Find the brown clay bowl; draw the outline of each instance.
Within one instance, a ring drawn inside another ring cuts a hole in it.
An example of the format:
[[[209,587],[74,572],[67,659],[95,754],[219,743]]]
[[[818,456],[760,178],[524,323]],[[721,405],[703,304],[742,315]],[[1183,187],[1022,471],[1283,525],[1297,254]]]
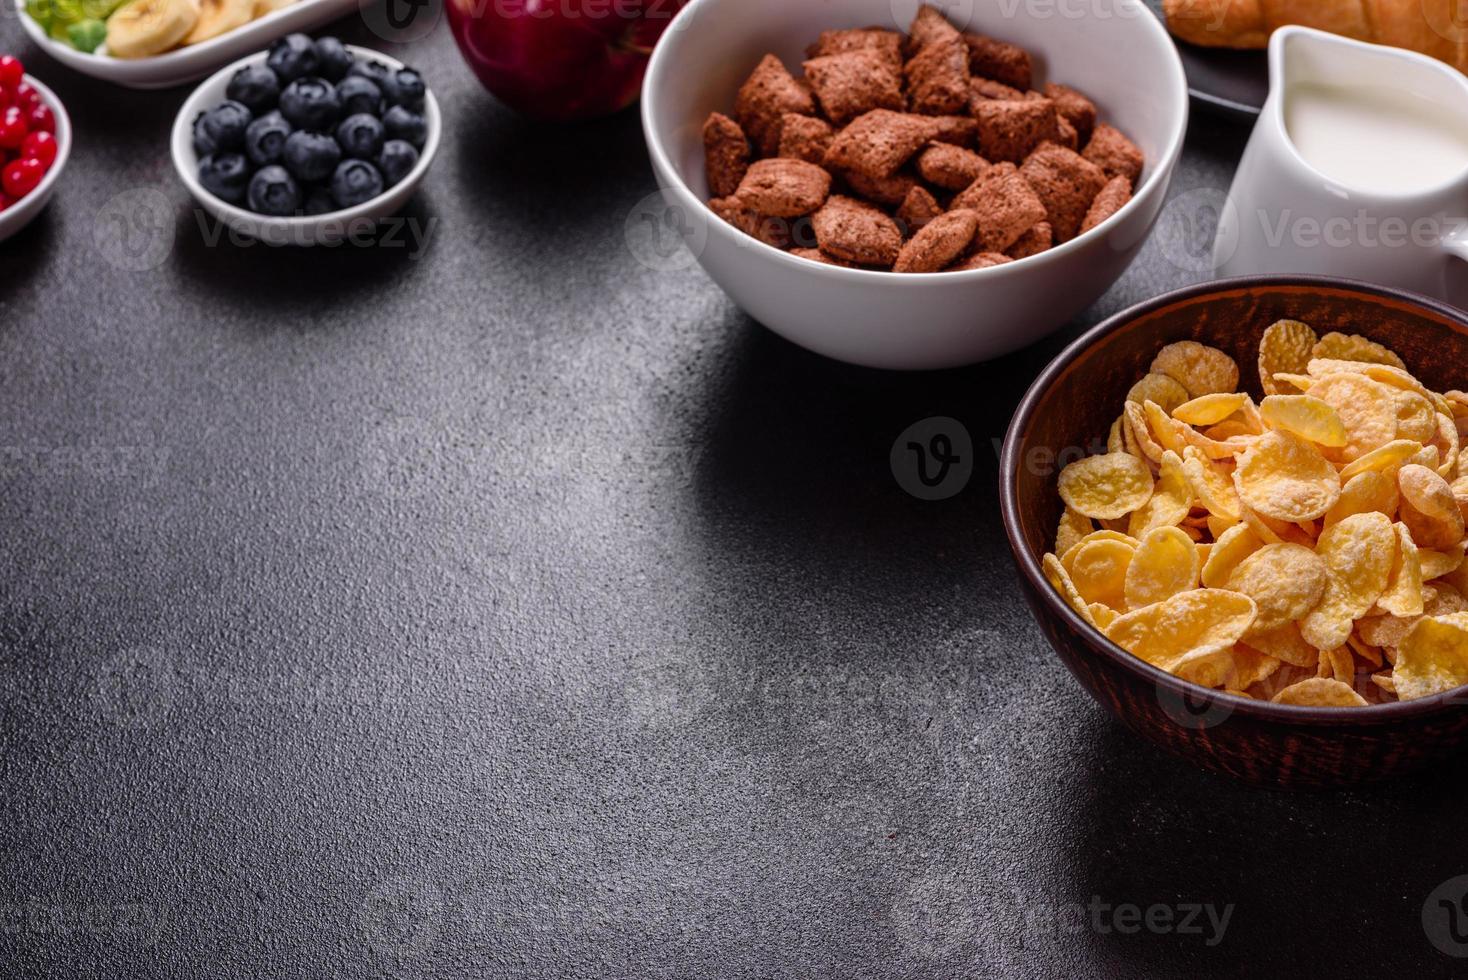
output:
[[[1199,766],[1257,784],[1283,788],[1326,789],[1394,777],[1426,766],[1459,750],[1468,738],[1468,687],[1415,701],[1354,708],[1317,708],[1271,704],[1195,687],[1134,657],[1085,623],[1051,588],[1041,571],[1041,558],[1050,549],[1063,506],[1055,488],[1059,469],[1082,452],[1097,452],[1132,383],[1144,374],[1159,347],[1189,338],[1227,351],[1240,365],[1242,386],[1258,398],[1257,347],[1261,331],[1280,318],[1300,319],[1318,330],[1361,333],[1396,350],[1428,388],[1441,391],[1468,386],[1468,313],[1411,294],[1345,280],[1296,276],[1267,276],[1213,282],[1166,294],[1117,315],[1082,336],[1051,363],[1024,397],[1009,428],[1001,463],[1001,499],[1005,523],[1026,596],[1047,639],[1086,690],[1131,730]]]

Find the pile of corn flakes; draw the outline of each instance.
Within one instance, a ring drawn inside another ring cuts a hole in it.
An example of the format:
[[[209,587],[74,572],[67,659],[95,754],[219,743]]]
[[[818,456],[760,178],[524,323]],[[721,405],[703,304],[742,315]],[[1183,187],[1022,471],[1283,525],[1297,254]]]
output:
[[[1222,351],[1189,340],[1164,347],[1128,395],[1123,414],[1111,427],[1105,452],[1065,466],[1058,487],[1066,506],[1053,553],[1044,557],[1046,576],[1082,618],[1136,656],[1191,683],[1285,704],[1349,707],[1424,697],[1468,684],[1468,572],[1465,562],[1465,522],[1468,512],[1468,393],[1434,393],[1417,381],[1395,353],[1364,337],[1330,333],[1321,338],[1305,323],[1281,320],[1263,333],[1258,360],[1263,402],[1239,392],[1239,366]]]

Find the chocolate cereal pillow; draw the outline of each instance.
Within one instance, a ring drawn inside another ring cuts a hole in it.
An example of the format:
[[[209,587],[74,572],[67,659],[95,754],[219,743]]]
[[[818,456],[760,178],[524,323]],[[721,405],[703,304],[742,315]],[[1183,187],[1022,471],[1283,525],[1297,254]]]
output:
[[[1082,92],[1055,82],[1035,91],[1033,63],[1028,51],[999,39],[957,30],[937,8],[924,5],[905,34],[877,27],[825,31],[808,48],[798,77],[774,54],[763,58],[737,93],[731,115],[713,113],[703,127],[711,211],[740,230],[770,246],[811,261],[873,270],[913,273],[982,269],[1032,257],[1097,227],[1128,204],[1145,165],[1143,154],[1123,132],[1099,119],[1096,106]]]

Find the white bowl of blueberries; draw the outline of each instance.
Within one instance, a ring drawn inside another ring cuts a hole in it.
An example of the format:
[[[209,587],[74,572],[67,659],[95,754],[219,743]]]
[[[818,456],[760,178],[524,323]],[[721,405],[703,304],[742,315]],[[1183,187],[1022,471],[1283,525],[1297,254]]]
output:
[[[367,232],[406,204],[431,164],[440,142],[441,120],[438,104],[416,71],[381,53],[341,43],[337,38],[291,34],[276,41],[270,49],[227,66],[201,84],[181,107],[172,131],[172,155],[178,174],[201,207],[238,233],[272,245],[336,244]]]

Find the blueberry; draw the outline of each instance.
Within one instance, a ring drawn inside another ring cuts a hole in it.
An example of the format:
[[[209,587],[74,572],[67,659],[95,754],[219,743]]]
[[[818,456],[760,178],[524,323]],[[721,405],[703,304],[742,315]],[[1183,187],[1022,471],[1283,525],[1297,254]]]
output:
[[[354,60],[339,39],[334,37],[320,37],[313,43],[317,60],[317,74],[333,82],[338,81],[345,77]]]
[[[302,210],[307,215],[317,215],[326,214],[337,210],[337,206],[331,195],[330,191],[323,185],[315,185],[307,191]]]
[[[258,115],[274,108],[280,93],[280,83],[274,71],[264,65],[257,64],[243,67],[230,79],[226,91],[227,98],[242,104]]]
[[[385,137],[383,124],[377,117],[369,114],[362,113],[350,116],[339,125],[336,131],[336,139],[342,150],[344,156],[368,160],[373,160],[382,149]]]
[[[322,132],[330,130],[340,118],[341,106],[334,87],[322,78],[310,77],[291,82],[282,93],[280,99],[280,110],[287,120],[299,128]]]
[[[250,180],[248,190],[248,204],[251,209],[260,214],[279,216],[293,215],[300,208],[302,196],[300,188],[293,177],[280,165],[272,165],[260,169]]]
[[[299,33],[288,35],[278,40],[270,48],[266,64],[277,75],[280,82],[288,83],[300,78],[316,74],[320,62],[314,44],[308,36]]]
[[[388,83],[388,76],[392,74],[392,69],[378,61],[372,61],[354,60],[347,73],[347,77],[363,77],[373,82],[380,90],[385,91]]]
[[[223,152],[234,152],[243,148],[246,130],[251,120],[250,110],[240,102],[228,101],[202,113],[196,118],[193,129],[193,143],[196,153],[201,157]]]
[[[252,122],[246,131],[245,150],[250,161],[257,167],[279,162],[282,157],[285,144],[292,131],[292,127],[278,111],[272,111]]]
[[[326,179],[332,173],[341,159],[341,150],[335,139],[328,135],[303,131],[291,133],[285,142],[282,157],[283,164],[297,179],[307,182]]]
[[[421,149],[426,141],[427,133],[426,121],[422,115],[412,112],[401,106],[391,106],[382,117],[384,128],[389,139],[400,139],[410,143],[416,148]]]
[[[360,160],[347,160],[337,167],[331,179],[331,195],[340,208],[349,208],[366,202],[380,195],[384,188],[382,176],[373,164]]]
[[[418,163],[420,153],[411,144],[401,140],[391,140],[385,143],[377,160],[377,164],[388,186],[395,185],[405,178]]]
[[[384,95],[388,102],[393,105],[398,105],[415,112],[421,112],[425,101],[426,87],[421,76],[416,70],[406,68],[388,75]]]
[[[354,115],[360,113],[379,115],[382,111],[384,103],[382,92],[376,83],[362,75],[347,75],[336,87],[338,97],[345,115]]]
[[[201,184],[212,194],[229,203],[238,203],[244,198],[251,171],[244,156],[237,153],[223,153],[206,157],[200,162],[198,175]]]

